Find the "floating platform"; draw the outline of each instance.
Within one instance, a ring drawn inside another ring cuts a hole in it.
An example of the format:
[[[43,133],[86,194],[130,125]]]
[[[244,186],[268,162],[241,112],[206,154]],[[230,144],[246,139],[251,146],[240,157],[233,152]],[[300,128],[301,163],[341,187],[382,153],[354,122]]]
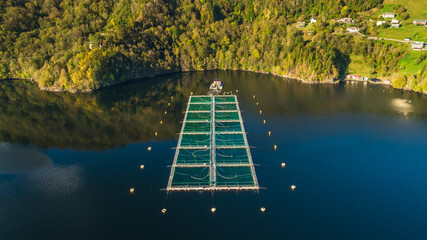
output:
[[[167,191],[192,191],[233,190],[259,190],[259,187],[243,123],[237,98],[235,95],[217,96],[201,95],[203,96],[190,96],[187,107],[168,183]]]

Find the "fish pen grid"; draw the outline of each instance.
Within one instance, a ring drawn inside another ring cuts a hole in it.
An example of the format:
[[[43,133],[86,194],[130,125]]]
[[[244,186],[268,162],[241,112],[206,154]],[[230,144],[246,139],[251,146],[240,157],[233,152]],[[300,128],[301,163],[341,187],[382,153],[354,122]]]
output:
[[[167,188],[168,191],[191,190],[258,190],[259,188],[247,140],[237,99],[235,95],[221,96],[211,96],[203,95],[201,96],[190,96],[188,102],[175,156],[172,166]]]

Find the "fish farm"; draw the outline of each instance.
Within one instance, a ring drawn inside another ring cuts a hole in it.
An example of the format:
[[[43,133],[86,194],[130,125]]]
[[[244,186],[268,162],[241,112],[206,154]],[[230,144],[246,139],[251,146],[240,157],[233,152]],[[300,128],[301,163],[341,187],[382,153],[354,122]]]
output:
[[[237,98],[237,96],[233,95],[216,96],[214,95],[203,95],[199,96],[190,96],[188,103],[173,162],[167,188],[167,191],[190,191],[239,190],[258,190],[259,187],[245,131]]]

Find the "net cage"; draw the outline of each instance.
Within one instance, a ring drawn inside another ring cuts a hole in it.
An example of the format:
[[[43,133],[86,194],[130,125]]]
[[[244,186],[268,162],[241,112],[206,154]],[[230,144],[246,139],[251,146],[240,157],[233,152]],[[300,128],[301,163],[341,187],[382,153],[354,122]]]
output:
[[[190,104],[188,108],[189,111],[210,111],[211,109],[211,104]]]
[[[237,109],[237,105],[234,103],[216,103],[215,106],[215,110],[218,111],[236,111]]]
[[[254,184],[254,180],[253,175],[251,171],[251,168],[246,166],[244,167],[230,167],[218,166],[216,169],[216,184],[220,186],[243,186],[252,185]]]
[[[212,100],[210,96],[195,96],[191,97],[190,103],[211,103]]]
[[[210,164],[211,159],[210,158],[211,154],[209,148],[205,148],[199,149],[195,148],[197,149],[179,149],[178,151],[177,162],[175,163],[182,165],[197,165],[201,164],[205,165],[206,164]]]
[[[215,122],[215,130],[217,133],[220,132],[242,132],[242,128],[240,122],[217,122],[219,121]]]
[[[216,148],[215,155],[216,163],[219,164],[249,164],[249,156],[246,148]]]
[[[192,168],[184,167],[176,167],[175,170],[172,182],[172,186],[188,187],[199,186],[209,186],[210,184],[210,172],[209,167],[190,167]]]
[[[180,144],[181,147],[210,147],[211,141],[210,143],[211,137],[210,139],[210,134],[182,134],[182,136]]]
[[[234,103],[236,102],[236,98],[233,96],[216,96],[215,99],[215,103]]]
[[[236,121],[240,120],[238,112],[215,112],[215,117],[216,121]]]
[[[186,122],[184,126],[184,133],[188,133],[205,132],[210,132],[211,128],[211,126],[210,122]]]
[[[234,147],[239,146],[246,147],[243,134],[216,134],[215,141],[215,145],[218,146]]]
[[[211,113],[209,112],[188,112],[185,121],[189,122],[194,121],[207,121],[207,122],[211,121]]]

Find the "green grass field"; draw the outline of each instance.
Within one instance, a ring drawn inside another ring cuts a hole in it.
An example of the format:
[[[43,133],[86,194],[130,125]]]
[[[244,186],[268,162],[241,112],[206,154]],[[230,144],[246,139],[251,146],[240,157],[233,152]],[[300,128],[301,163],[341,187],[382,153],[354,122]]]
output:
[[[394,6],[399,5],[400,5],[404,6],[409,14],[409,19],[407,20],[412,22],[412,21],[416,19],[427,19],[427,4],[426,0],[386,0],[383,2],[383,6],[381,9],[377,8],[372,9],[368,11],[359,13],[361,15],[367,18],[376,18],[380,15],[387,12],[393,12],[393,10]]]
[[[420,19],[427,19],[427,4],[426,0],[385,0],[384,3],[384,8],[388,8],[393,6],[393,4],[398,4],[403,6],[408,9],[408,12],[410,16],[409,20]]]
[[[403,40],[406,38],[410,38],[414,41],[422,41],[427,42],[427,28],[423,26],[416,26],[412,24],[408,25],[403,25],[399,28],[390,28],[382,29],[378,30],[378,35],[379,37],[396,39]]]
[[[393,10],[396,4],[384,4],[383,8],[380,10],[381,11],[377,13],[377,15],[381,15],[381,14],[389,12],[393,12]]]
[[[350,55],[350,63],[348,67],[348,70],[349,74],[355,74],[363,76],[371,76],[372,78],[372,72],[371,74],[372,69],[371,68],[365,60],[364,60],[362,55],[352,55],[354,54]]]
[[[417,64],[415,64],[415,60],[421,56],[423,54],[427,54],[427,53],[418,51],[414,51],[412,52],[400,60],[399,63],[401,67],[402,68],[398,71],[401,73],[406,74],[415,74],[419,71],[421,70],[424,65],[427,65],[427,58],[425,59],[421,62]]]

